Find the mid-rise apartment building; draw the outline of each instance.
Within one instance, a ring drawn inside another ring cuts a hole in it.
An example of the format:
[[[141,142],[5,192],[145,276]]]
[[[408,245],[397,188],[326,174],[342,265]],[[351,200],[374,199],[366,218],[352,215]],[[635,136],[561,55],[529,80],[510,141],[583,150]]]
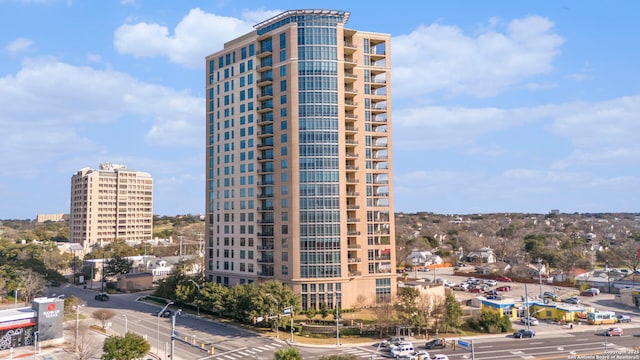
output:
[[[153,179],[148,173],[129,170],[125,165],[102,163],[98,170],[87,168],[81,169],[71,177],[71,194],[69,223],[70,235],[70,242],[81,244],[85,252],[89,252],[94,246],[101,246],[114,240],[118,239],[138,241],[147,241],[152,239],[153,223]]]
[[[206,57],[206,147],[207,279],[227,286],[276,279],[288,284],[301,297],[303,308],[319,308],[323,305],[349,307],[367,302],[387,302],[396,293],[394,218],[392,188],[391,133],[390,35],[344,28],[351,13],[331,10],[291,10],[256,25],[254,31],[226,43],[223,49]]]

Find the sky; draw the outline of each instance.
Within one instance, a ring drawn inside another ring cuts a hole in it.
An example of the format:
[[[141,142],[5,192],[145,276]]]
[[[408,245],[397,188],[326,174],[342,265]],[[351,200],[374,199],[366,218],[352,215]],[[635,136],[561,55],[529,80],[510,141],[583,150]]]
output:
[[[346,28],[391,34],[392,127],[395,212],[430,212],[442,214],[469,214],[502,212],[547,213],[554,208],[566,213],[640,212],[640,29],[638,1],[547,0],[495,1],[300,1],[40,0],[0,0],[0,219],[33,219],[39,214],[69,212],[70,177],[82,168],[98,168],[100,163],[126,164],[129,169],[151,173],[154,179],[154,213],[167,216],[204,213],[205,101],[205,56],[223,49],[225,42],[252,31],[255,24],[289,9],[331,9],[351,12]]]

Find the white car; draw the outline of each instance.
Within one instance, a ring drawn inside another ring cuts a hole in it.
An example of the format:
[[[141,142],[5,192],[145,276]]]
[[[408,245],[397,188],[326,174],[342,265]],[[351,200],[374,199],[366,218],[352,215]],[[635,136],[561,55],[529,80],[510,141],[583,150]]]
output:
[[[537,318],[530,316],[525,317],[521,318],[521,322],[526,325],[527,324],[532,326],[536,326],[539,325],[539,321]]]
[[[396,358],[405,356],[413,354],[415,350],[412,344],[404,344],[399,346],[391,348],[391,356]]]
[[[497,286],[498,282],[495,280],[485,280],[484,283],[490,286]]]
[[[430,359],[433,360],[449,360],[449,357],[447,355],[443,354],[436,354]]]
[[[599,295],[600,294],[600,290],[596,288],[590,288],[585,291],[590,292],[591,292],[595,294],[595,295]]]

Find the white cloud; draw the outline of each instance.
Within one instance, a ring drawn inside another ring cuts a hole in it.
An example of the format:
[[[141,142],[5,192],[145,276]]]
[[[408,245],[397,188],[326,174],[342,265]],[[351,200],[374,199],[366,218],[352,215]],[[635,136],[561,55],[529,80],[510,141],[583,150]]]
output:
[[[166,87],[142,82],[126,74],[114,71],[74,66],[51,59],[38,59],[24,62],[23,67],[17,74],[0,77],[0,126],[3,130],[3,140],[0,144],[1,159],[0,168],[7,168],[21,164],[46,162],[49,156],[65,157],[107,151],[112,144],[102,137],[107,124],[115,126],[122,122],[135,121],[139,124],[127,124],[127,131],[141,131],[140,139],[146,130],[146,142],[148,146],[163,147],[200,148],[202,143],[193,139],[202,139],[203,99],[191,96],[187,91],[179,92]]]
[[[134,24],[125,24],[116,29],[114,36],[114,44],[117,51],[122,54],[129,54],[135,57],[147,57],[166,56],[171,63],[179,64],[192,68],[202,68],[204,64],[204,57],[223,48],[225,42],[234,38],[245,34],[253,30],[253,17],[266,14],[262,12],[246,12],[250,20],[220,16],[202,11],[201,9],[194,8],[180,22],[171,33],[167,27],[159,24],[141,22]]]
[[[31,39],[23,38],[17,38],[6,46],[5,49],[10,55],[14,55],[18,54],[23,53],[31,49],[34,43]]]
[[[468,95],[481,98],[493,96],[535,76],[549,72],[553,69],[552,62],[559,52],[564,39],[553,32],[553,22],[537,15],[511,21],[503,32],[497,32],[495,19],[486,27],[473,36],[467,35],[458,27],[435,24],[417,27],[411,34],[393,37],[392,42],[392,66],[394,70],[394,95],[401,97],[420,98],[434,93],[449,96]]]
[[[547,134],[558,139],[564,139],[573,146],[572,153],[565,159],[556,161],[554,167],[559,168],[580,164],[599,165],[615,163],[622,164],[637,164],[640,160],[640,144],[637,140],[637,134],[640,134],[640,96],[630,96],[594,103],[580,102],[507,109],[495,108],[473,108],[428,106],[403,109],[394,112],[394,137],[403,140],[394,142],[394,148],[401,151],[428,149],[445,149],[468,146],[467,154],[489,154],[493,156],[499,154],[500,144],[493,144],[491,148],[485,148],[477,143],[483,135],[513,130],[534,122],[545,122]]]

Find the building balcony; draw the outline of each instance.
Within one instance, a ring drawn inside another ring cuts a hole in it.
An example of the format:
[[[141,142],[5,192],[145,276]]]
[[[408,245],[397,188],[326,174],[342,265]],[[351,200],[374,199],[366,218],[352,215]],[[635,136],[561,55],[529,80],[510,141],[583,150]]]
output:
[[[265,86],[273,83],[273,78],[271,77],[263,77],[257,80],[257,86]]]
[[[345,132],[350,134],[357,133],[358,129],[356,127],[352,126],[345,126]]]
[[[257,145],[257,149],[259,150],[271,148],[274,146],[272,141],[270,142],[269,142],[264,141],[258,144]]]
[[[259,237],[264,238],[270,238],[274,237],[274,233],[272,232],[262,232],[255,234]]]
[[[347,274],[349,274],[349,277],[357,277],[362,276],[362,273],[359,271],[351,271]]]
[[[262,137],[269,136],[273,136],[274,134],[273,129],[265,129],[261,131],[259,131],[257,132],[257,136]]]
[[[359,192],[349,191],[346,193],[347,197],[357,197],[359,196]]]
[[[271,271],[272,272],[266,272],[262,271],[264,272],[257,272],[257,276],[260,277],[273,277],[274,275],[275,274]]]
[[[271,91],[264,91],[266,92],[262,92],[257,96],[257,100],[260,101],[265,101],[273,98],[273,92]]]
[[[256,55],[258,58],[262,58],[273,55],[272,54],[272,49],[270,48],[264,48],[266,49],[261,49]]]
[[[361,221],[357,218],[348,218],[347,221],[347,223],[357,223]]]
[[[349,236],[358,236],[362,233],[359,231],[348,231],[347,234]]]
[[[272,112],[273,110],[273,105],[265,105],[256,108],[257,112],[262,114],[263,113]]]
[[[346,100],[345,103],[345,108],[348,109],[352,110],[356,108],[358,104],[358,103],[352,100]]]
[[[348,245],[348,249],[361,249],[361,245],[352,243],[349,243]]]
[[[345,112],[345,116],[344,114],[345,120],[352,121],[357,121],[358,118],[357,115],[352,112]]]
[[[348,263],[359,263],[361,262],[361,258],[348,258]]]
[[[272,206],[262,206],[257,208],[257,211],[262,212],[270,212],[274,210],[274,207]]]
[[[274,258],[272,257],[265,257],[257,259],[257,262],[260,264],[273,264],[274,262]]]
[[[358,154],[349,152],[345,154],[346,159],[347,158],[349,158],[353,159],[358,158]]]
[[[348,204],[347,207],[347,209],[351,210],[355,210],[360,209],[360,206],[356,204]]]

